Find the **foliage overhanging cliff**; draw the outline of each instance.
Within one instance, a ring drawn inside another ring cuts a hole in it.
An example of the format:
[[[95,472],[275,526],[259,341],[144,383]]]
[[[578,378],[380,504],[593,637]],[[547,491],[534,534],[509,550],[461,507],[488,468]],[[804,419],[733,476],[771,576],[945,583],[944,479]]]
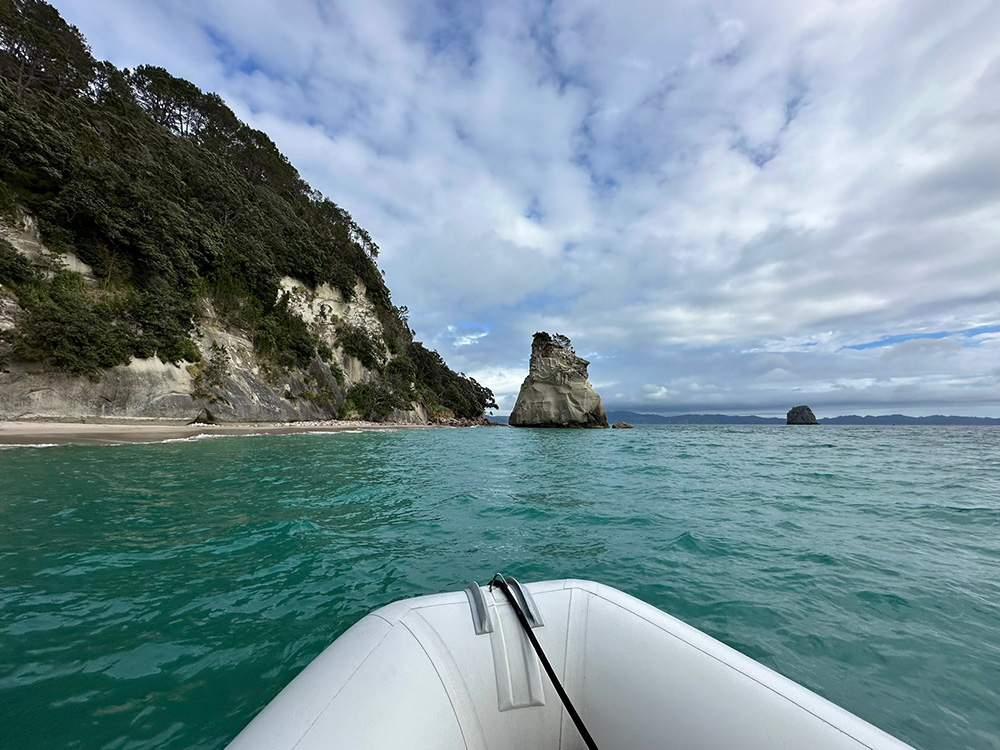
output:
[[[346,211],[311,188],[265,134],[242,123],[221,99],[157,67],[142,66],[130,72],[94,59],[83,35],[43,0],[0,0],[0,213],[11,223],[19,209],[36,217],[45,246],[58,253],[70,252],[92,270],[92,284],[64,268],[39,269],[7,242],[0,239],[0,284],[18,305],[17,325],[0,333],[8,359],[39,363],[52,370],[92,377],[137,358],[158,357],[162,362],[198,364],[196,401],[223,398],[209,387],[224,375],[227,354],[214,342],[210,350],[197,336],[206,305],[228,327],[246,336],[273,386],[288,372],[308,373],[325,363],[328,378],[317,386],[316,376],[303,375],[299,390],[331,416],[349,413],[376,419],[421,403],[429,413],[475,418],[494,403],[492,393],[472,379],[452,372],[437,353],[412,340],[406,308],[394,306],[376,262],[379,247]],[[281,280],[291,278],[313,291],[326,284],[346,304],[363,294],[376,322],[367,328],[337,319],[325,338],[295,306]],[[345,381],[342,365],[347,356],[362,364],[357,382]]]

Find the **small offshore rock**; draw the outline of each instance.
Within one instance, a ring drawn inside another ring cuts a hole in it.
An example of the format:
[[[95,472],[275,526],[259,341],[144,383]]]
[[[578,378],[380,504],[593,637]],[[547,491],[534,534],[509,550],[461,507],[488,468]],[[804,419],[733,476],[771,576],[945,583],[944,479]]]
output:
[[[633,425],[623,421],[612,424],[611,427],[614,429],[632,429]]]
[[[794,406],[789,412],[788,410],[786,424],[791,425],[818,425],[819,423],[810,407],[806,405]]]
[[[516,427],[583,427],[608,428],[605,409],[599,396],[588,381],[587,369],[590,363],[576,355],[568,338],[559,334],[551,335],[545,332],[537,332],[533,338],[528,375],[522,384],[514,407],[509,418],[509,425]]]

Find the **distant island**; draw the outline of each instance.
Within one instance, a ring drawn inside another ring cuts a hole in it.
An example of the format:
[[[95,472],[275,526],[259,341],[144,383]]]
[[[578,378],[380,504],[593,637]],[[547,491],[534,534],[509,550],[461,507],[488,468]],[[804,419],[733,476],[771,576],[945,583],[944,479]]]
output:
[[[639,413],[628,411],[607,411],[608,422],[627,422],[634,425],[662,424],[667,425],[785,425],[786,420],[783,416],[770,418],[750,415],[703,414],[688,414],[669,416]],[[849,415],[817,419],[821,425],[941,426],[953,425],[980,426],[1000,426],[1000,419],[980,417],[935,415],[922,417],[916,417],[899,414],[872,416]],[[498,416],[490,416],[491,421],[505,424],[508,417]]]

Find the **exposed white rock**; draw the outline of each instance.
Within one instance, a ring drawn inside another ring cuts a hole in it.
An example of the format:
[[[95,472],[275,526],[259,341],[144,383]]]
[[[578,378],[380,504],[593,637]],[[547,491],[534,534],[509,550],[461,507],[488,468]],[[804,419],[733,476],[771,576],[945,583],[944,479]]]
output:
[[[587,379],[589,362],[575,355],[567,338],[557,335],[553,337],[543,331],[534,335],[528,376],[522,384],[513,410],[509,418],[509,425],[520,427],[534,426],[543,427],[608,427],[606,413],[600,398]]]
[[[345,301],[339,290],[324,282],[313,291],[292,277],[283,277],[279,283],[279,295],[288,294],[289,310],[302,318],[319,338],[338,354],[346,379],[352,383],[372,381],[374,375],[356,359],[344,353],[337,336],[337,328],[345,324],[365,330],[374,342],[384,342],[384,331],[375,307],[369,298],[364,284],[358,279],[350,301]],[[391,353],[384,347],[381,352],[383,361],[391,360]]]
[[[337,324],[343,323],[365,329],[377,340],[383,339],[383,330],[375,306],[368,297],[365,285],[359,279],[354,289],[351,301],[345,301],[340,291],[326,283],[321,284],[313,291],[297,280],[290,277],[283,277],[279,283],[279,294],[289,294],[289,309],[309,324],[315,326],[318,333],[326,332],[333,336]]]
[[[184,368],[164,363],[155,358],[133,359],[129,364],[106,370],[96,379],[49,371],[38,365],[13,362],[0,381],[0,419],[34,418],[79,419],[90,417],[125,417],[176,418],[194,412],[191,397],[191,375]]]
[[[14,225],[0,222],[0,237],[6,240],[49,278],[59,267],[78,273],[89,283],[93,284],[97,281],[92,268],[78,259],[74,252],[55,253],[42,243],[36,220],[33,214],[18,205],[16,209]]]
[[[415,401],[411,403],[411,407],[409,411],[399,410],[395,410],[388,416],[388,421],[397,423],[410,424],[428,424],[430,421],[429,415],[424,405]]]
[[[0,284],[0,332],[11,330],[16,327],[19,317],[23,315],[23,311],[14,298],[4,290],[3,284]]]
[[[16,299],[0,284],[0,334],[14,329],[24,314]],[[5,372],[6,364],[13,353],[13,345],[0,336],[0,373]]]

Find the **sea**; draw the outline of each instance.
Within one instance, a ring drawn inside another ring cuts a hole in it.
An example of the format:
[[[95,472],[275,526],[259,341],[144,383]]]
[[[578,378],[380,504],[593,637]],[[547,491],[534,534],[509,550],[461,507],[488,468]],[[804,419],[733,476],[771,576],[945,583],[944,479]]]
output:
[[[934,427],[640,426],[632,430],[428,429],[191,439],[157,444],[33,447],[0,449],[0,748],[222,749],[265,704],[327,645],[367,612],[394,600],[486,583],[498,570],[526,582],[573,577],[601,581],[643,599],[813,690],[917,748],[1000,749],[1000,427]]]

